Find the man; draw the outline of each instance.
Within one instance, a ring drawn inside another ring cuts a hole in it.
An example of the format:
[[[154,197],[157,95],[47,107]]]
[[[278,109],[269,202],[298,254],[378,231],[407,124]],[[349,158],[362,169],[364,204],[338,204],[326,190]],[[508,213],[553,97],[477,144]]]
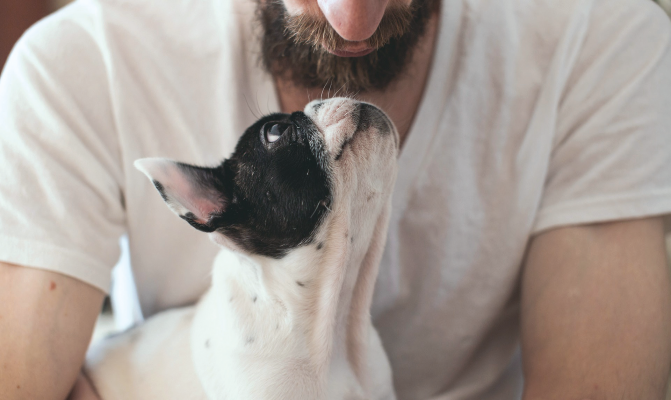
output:
[[[154,0],[82,0],[35,26],[16,47],[0,79],[0,261],[0,377],[0,399],[63,399],[75,382],[104,292],[109,289],[109,270],[118,255],[116,239],[128,231],[134,272],[144,315],[195,301],[208,285],[208,268],[217,248],[171,216],[131,164],[136,158],[158,156],[211,165],[230,153],[238,136],[261,112],[300,110],[311,99],[345,93],[377,104],[387,111],[402,133],[403,144],[388,243],[377,285],[372,314],[394,370],[395,387],[400,399],[662,399],[671,359],[671,290],[665,265],[662,216],[671,212],[671,116],[666,109],[671,99],[671,29],[665,16],[653,3],[636,0],[491,1],[445,0],[440,4],[421,0],[283,0],[283,5],[224,0],[161,2]],[[94,399],[81,376],[73,397]]]

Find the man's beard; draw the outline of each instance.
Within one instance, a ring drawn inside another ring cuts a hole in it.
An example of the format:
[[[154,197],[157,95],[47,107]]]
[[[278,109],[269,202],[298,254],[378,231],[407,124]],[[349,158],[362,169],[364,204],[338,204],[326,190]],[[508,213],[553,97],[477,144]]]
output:
[[[307,16],[289,16],[283,4],[277,0],[260,0],[258,8],[258,14],[264,31],[262,39],[262,61],[266,69],[275,76],[292,82],[296,86],[307,88],[332,88],[347,94],[383,90],[404,72],[420,39],[424,35],[426,26],[430,17],[437,10],[438,0],[414,0],[411,6],[394,6],[387,11],[373,36],[365,41],[368,47],[377,48],[372,53],[359,57],[340,57],[325,51],[324,46],[332,50],[341,50],[348,42],[338,35],[326,20]]]

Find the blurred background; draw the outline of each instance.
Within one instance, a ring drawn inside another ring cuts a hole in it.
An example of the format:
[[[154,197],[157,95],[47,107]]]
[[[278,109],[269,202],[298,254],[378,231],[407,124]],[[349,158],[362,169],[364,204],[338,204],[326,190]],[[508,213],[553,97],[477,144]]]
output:
[[[68,4],[71,0],[0,0],[0,72],[14,44],[27,28],[43,17]],[[107,298],[94,335],[93,341],[98,340],[112,332],[125,329],[142,318],[133,281],[128,254],[127,240],[122,238],[120,244],[122,251],[122,256],[113,272],[113,283],[114,303],[118,304],[120,309],[133,309],[135,314],[114,320],[112,316],[113,304]],[[656,1],[671,17],[671,0],[638,0],[643,1]],[[668,259],[671,260],[671,234],[667,238],[667,247]],[[671,384],[666,399],[671,400]],[[671,231],[668,227],[666,231]]]

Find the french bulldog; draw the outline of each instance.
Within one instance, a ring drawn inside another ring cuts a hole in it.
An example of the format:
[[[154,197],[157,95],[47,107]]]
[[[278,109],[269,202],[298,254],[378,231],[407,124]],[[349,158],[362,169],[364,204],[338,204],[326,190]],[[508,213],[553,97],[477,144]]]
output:
[[[88,352],[84,371],[103,400],[158,399],[294,400],[395,400],[390,365],[370,318],[372,294],[386,238],[399,144],[398,132],[386,114],[373,105],[346,98],[310,102],[301,113],[267,115],[249,127],[241,137],[232,156],[213,168],[194,166],[165,159],[139,159],[134,165],[150,179],[170,209],[194,228],[208,234],[222,248],[213,265],[212,286],[194,307],[170,310],[154,316],[140,326],[102,341]]]

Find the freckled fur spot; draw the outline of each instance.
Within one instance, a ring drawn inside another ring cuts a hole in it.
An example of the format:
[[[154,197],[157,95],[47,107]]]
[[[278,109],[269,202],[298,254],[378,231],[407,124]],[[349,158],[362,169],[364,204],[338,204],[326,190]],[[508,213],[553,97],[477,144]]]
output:
[[[254,296],[252,300],[254,303],[257,301],[257,296]]]
[[[323,242],[320,242],[317,246],[317,250],[321,250],[322,249],[324,245]]]
[[[305,284],[299,281],[296,281],[297,285],[301,287],[305,287]]]
[[[206,339],[205,346],[207,348],[211,347],[210,346],[210,343],[209,338],[207,341]]]

